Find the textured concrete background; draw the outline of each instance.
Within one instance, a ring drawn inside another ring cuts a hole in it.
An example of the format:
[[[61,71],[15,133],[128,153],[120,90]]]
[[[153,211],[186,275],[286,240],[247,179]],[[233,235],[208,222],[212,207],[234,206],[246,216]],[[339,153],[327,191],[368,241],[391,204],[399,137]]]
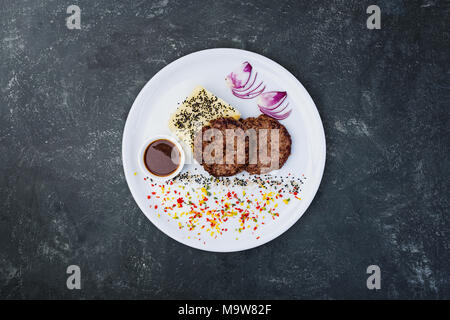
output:
[[[0,298],[312,298],[317,299],[364,298],[450,298],[450,234],[449,197],[450,6],[448,1],[359,1],[196,1],[174,0],[148,1],[93,1],[89,0],[21,1],[0,1]],[[322,117],[327,138],[327,161],[322,185],[312,205],[299,222],[279,238],[261,247],[240,253],[222,254],[202,252],[179,244],[156,229],[138,209],[125,182],[121,161],[121,137],[128,111],[141,88],[158,70],[179,57],[198,50],[215,47],[236,47],[260,53],[282,64],[300,79],[312,96]],[[66,287],[66,267],[71,264],[80,265],[82,272],[82,290],[69,291]],[[382,289],[376,292],[366,289],[366,267],[378,263],[382,272]],[[68,30],[65,24],[66,9],[72,3],[81,7],[81,30]],[[370,3],[381,6],[382,30],[368,30],[366,8]]]

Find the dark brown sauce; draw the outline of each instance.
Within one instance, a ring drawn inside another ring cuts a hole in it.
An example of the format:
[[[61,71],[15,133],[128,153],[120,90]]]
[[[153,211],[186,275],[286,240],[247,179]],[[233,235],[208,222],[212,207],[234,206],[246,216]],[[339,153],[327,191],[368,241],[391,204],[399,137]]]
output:
[[[145,151],[144,156],[144,162],[148,170],[152,173],[158,176],[167,176],[171,174],[176,171],[180,164],[180,151],[175,144],[168,140],[164,139],[160,139],[154,141],[149,145]]]

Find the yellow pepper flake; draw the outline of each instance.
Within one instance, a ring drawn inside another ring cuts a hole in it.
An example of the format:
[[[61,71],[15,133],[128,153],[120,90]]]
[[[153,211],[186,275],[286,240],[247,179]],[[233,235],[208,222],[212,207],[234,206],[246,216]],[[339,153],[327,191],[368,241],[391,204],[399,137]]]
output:
[[[200,185],[196,188],[187,188],[184,192],[185,185],[179,185],[176,180],[172,182],[164,184],[153,184],[151,180],[150,185],[156,189],[151,194],[162,201],[160,207],[164,209],[164,216],[168,216],[175,220],[179,219],[176,224],[180,229],[186,227],[190,231],[202,229],[202,233],[199,232],[198,235],[207,235],[216,238],[229,230],[225,224],[230,218],[238,217],[238,227],[234,230],[239,233],[245,232],[248,230],[256,230],[259,226],[265,224],[265,216],[261,214],[269,214],[269,217],[273,219],[280,216],[275,209],[279,206],[278,199],[282,200],[286,205],[289,204],[291,199],[283,199],[283,196],[289,194],[296,199],[301,199],[297,194],[298,188],[291,192],[279,192],[275,190],[270,191],[267,184],[261,184],[262,189],[253,194],[247,190],[240,190],[241,196],[236,192],[231,189],[213,192],[210,188],[210,184],[216,181],[210,180],[203,186]],[[186,207],[187,210],[180,212],[175,212],[182,207]],[[218,184],[223,180],[217,179]],[[201,240],[194,235],[194,239]],[[183,203],[177,200],[184,199]],[[160,214],[156,212],[159,218]],[[138,171],[133,174],[137,175]],[[259,221],[262,217],[263,221]]]

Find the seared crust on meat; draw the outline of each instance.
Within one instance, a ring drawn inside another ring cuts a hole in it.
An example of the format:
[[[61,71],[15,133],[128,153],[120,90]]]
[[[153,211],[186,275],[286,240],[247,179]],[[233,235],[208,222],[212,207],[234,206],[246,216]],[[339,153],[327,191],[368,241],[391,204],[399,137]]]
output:
[[[286,128],[275,119],[265,115],[261,115],[258,117],[253,117],[242,120],[236,120],[232,118],[221,118],[211,121],[209,125],[203,127],[195,137],[194,152],[194,157],[204,168],[207,172],[216,177],[225,176],[231,176],[245,170],[251,174],[264,174],[273,170],[281,168],[285,163],[291,153],[291,148],[292,142],[291,137]],[[272,154],[272,129],[278,130],[278,143],[274,142],[274,146],[278,148],[278,158],[276,153]],[[221,140],[216,136],[211,134],[210,129],[215,129],[220,132],[223,139]],[[226,162],[227,156],[227,144],[228,150],[232,150],[234,154],[230,162]],[[227,139],[227,130],[234,130],[235,135],[234,138]],[[217,162],[215,151],[218,150],[222,155],[221,162]],[[267,139],[265,144],[261,145],[259,139],[266,134]],[[240,148],[238,141],[242,143]]]
[[[248,144],[242,136],[244,143],[242,147],[238,148],[238,138],[236,137],[227,136],[227,130],[231,129],[235,134],[239,136],[244,133],[244,127],[241,121],[230,118],[218,118],[218,119],[211,121],[209,125],[203,127],[195,137],[194,154],[195,159],[202,165],[207,172],[216,177],[225,176],[232,176],[244,170],[245,166],[245,157],[247,153]],[[209,129],[216,129],[221,132],[223,138],[221,143],[217,136],[211,136],[208,132]],[[220,149],[222,154],[222,161],[218,163],[214,160],[215,154],[214,148]],[[227,161],[227,143],[229,150],[233,150],[235,156],[229,155],[231,161]],[[209,146],[209,150],[213,150],[210,155],[204,153],[206,147],[207,149]]]
[[[249,159],[248,152],[246,159],[247,164],[245,170],[251,174],[263,174],[273,170],[281,168],[287,160],[291,152],[291,148],[292,142],[291,137],[286,128],[275,119],[263,114],[258,117],[252,117],[242,120],[245,130],[254,129],[258,138],[256,139],[257,143],[257,150],[259,151],[263,148],[267,148],[267,155],[271,157],[271,134],[267,130],[267,146],[260,145],[259,138],[261,133],[259,129],[278,129],[279,141],[278,146],[279,149],[278,166],[273,167],[273,164],[269,161],[262,161],[259,152],[257,161]],[[251,144],[248,148],[252,148]]]

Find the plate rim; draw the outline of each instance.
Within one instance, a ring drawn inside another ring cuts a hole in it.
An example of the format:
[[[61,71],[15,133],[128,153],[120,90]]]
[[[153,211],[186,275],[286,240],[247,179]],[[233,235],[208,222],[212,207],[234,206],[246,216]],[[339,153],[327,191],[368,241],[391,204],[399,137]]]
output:
[[[277,238],[291,228],[306,212],[316,196],[322,181],[326,162],[326,138],[322,120],[319,111],[310,94],[298,79],[287,69],[275,61],[260,54],[247,50],[235,48],[210,48],[193,52],[178,58],[168,64],[162,68],[151,77],[140,90],[128,112],[124,127],[122,134],[122,164],[126,182],[134,201],[138,206],[144,216],[160,231],[170,238],[186,246],[208,252],[218,252],[222,253],[243,251],[255,248],[263,245]],[[264,60],[272,64],[281,70],[303,90],[306,92],[306,97],[313,106],[313,114],[317,117],[320,131],[320,137],[316,137],[321,140],[323,148],[322,152],[323,156],[319,167],[320,171],[319,177],[312,186],[311,199],[305,199],[304,211],[300,214],[296,214],[295,219],[291,219],[285,222],[285,225],[274,232],[268,237],[260,240],[262,241],[249,246],[244,244],[233,249],[212,249],[184,242],[181,238],[165,231],[147,215],[139,203],[135,198],[133,193],[131,184],[129,180],[133,177],[127,172],[130,168],[125,156],[125,148],[126,144],[125,139],[129,130],[129,119],[136,109],[137,101],[140,101],[147,87],[157,80],[164,73],[175,67],[183,60],[189,57],[196,55],[208,54],[209,52],[228,53],[244,53],[247,55],[254,56],[259,59]]]

